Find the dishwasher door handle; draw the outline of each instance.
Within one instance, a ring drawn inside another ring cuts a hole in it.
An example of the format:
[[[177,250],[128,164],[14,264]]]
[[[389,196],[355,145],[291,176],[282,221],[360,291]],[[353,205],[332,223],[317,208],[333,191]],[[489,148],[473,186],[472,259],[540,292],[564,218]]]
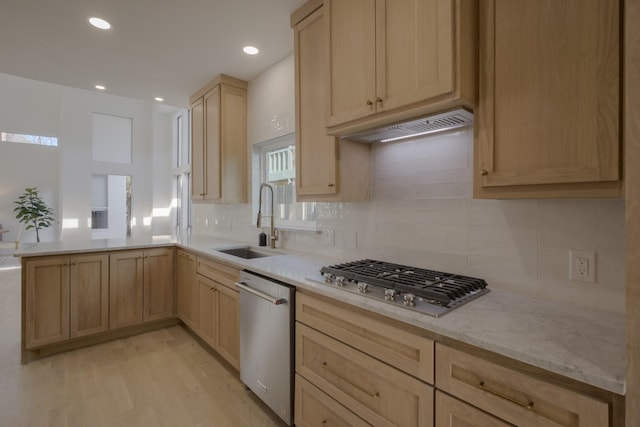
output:
[[[284,298],[277,298],[257,290],[250,287],[244,282],[236,282],[235,285],[242,290],[268,301],[276,305],[280,305],[285,303],[288,301]]]

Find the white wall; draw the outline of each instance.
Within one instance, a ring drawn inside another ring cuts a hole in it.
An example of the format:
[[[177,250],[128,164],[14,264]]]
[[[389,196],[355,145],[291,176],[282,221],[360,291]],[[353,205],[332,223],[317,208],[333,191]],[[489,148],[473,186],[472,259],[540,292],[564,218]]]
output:
[[[11,232],[3,236],[3,240],[14,240],[20,224],[15,218],[13,202],[22,194],[27,187],[37,187],[43,200],[53,209],[55,214],[59,213],[58,206],[59,158],[60,154],[59,148],[34,146],[27,144],[14,144],[0,143],[0,223]],[[60,113],[63,91],[62,87],[6,75],[0,73],[0,130],[17,133],[41,135],[58,137],[60,128]],[[57,237],[57,227],[41,230],[41,240],[51,240]],[[36,241],[35,230],[24,231],[22,241]]]
[[[471,128],[414,140],[373,146],[372,201],[364,203],[318,203],[318,224],[320,229],[335,229],[335,246],[324,245],[320,234],[283,232],[280,244],[287,248],[339,256],[347,260],[368,257],[485,278],[491,287],[506,289],[577,305],[624,312],[624,201],[619,199],[549,200],[473,200],[472,195],[472,156],[473,138]],[[275,65],[249,84],[249,145],[293,130],[293,100],[293,62],[291,57]],[[195,233],[237,238],[255,244],[258,235],[250,205],[213,206],[197,204],[194,208]],[[568,281],[569,249],[597,251],[597,284]],[[282,129],[274,130],[274,123],[289,123]],[[283,92],[274,98],[273,89]]]
[[[14,132],[40,134],[60,137],[57,150],[47,147],[17,147],[13,144],[0,144],[0,223],[8,216],[7,208],[25,186],[38,186],[44,193],[45,201],[50,201],[58,220],[76,220],[77,227],[63,229],[59,226],[49,230],[49,239],[81,240],[91,238],[91,230],[88,224],[91,210],[91,176],[95,174],[132,175],[132,209],[136,224],[132,231],[132,237],[160,234],[171,234],[171,227],[161,220],[154,224],[151,220],[155,206],[166,207],[171,197],[171,169],[169,160],[172,152],[172,118],[178,109],[111,95],[66,87],[0,74],[0,129]],[[132,139],[133,149],[131,165],[92,161],[92,112],[133,118]],[[23,237],[24,242],[32,239],[28,232]],[[144,225],[146,218],[150,225]]]

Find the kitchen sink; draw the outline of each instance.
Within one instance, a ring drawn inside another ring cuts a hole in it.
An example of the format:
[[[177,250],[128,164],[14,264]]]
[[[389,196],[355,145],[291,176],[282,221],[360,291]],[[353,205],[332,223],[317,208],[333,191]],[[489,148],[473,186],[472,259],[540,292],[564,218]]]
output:
[[[216,251],[245,259],[251,259],[256,258],[267,257],[277,255],[277,253],[269,253],[271,252],[257,250],[250,246],[244,246],[242,247],[235,247],[231,248],[215,249]]]

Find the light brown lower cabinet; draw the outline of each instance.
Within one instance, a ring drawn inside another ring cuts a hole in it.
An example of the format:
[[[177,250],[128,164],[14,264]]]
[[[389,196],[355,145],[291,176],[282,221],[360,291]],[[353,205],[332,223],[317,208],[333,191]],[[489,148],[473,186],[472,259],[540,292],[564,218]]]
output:
[[[25,332],[25,348],[30,349],[61,342],[72,338],[86,336],[108,330],[108,255],[96,254],[65,257],[46,257],[27,260],[25,264],[24,302]]]
[[[198,274],[197,281],[197,314],[197,326],[196,331],[202,339],[212,347],[216,348],[216,337],[218,318],[217,310],[218,302],[218,291],[216,288],[216,283],[212,280]]]
[[[109,259],[107,254],[92,254],[84,256],[70,257],[70,338],[87,336],[107,331],[109,326],[108,322],[109,306]]]
[[[474,407],[448,395],[436,389],[435,404],[435,426],[440,427],[509,427],[512,426]]]
[[[372,425],[390,427],[433,427],[433,387],[351,347],[298,322],[296,326],[296,372],[357,415]]]
[[[233,267],[201,257],[197,257],[196,300],[196,326],[191,328],[208,344],[234,367],[239,370],[240,363],[239,291],[234,286],[239,277],[239,270]]]
[[[357,416],[309,382],[299,375],[295,375],[295,425],[299,427],[370,427],[371,425]]]
[[[174,312],[174,286],[173,249],[149,249],[149,250],[113,252],[110,256],[110,330],[136,325],[146,321],[152,321],[172,317]]]
[[[217,285],[217,305],[216,312],[218,317],[216,339],[216,350],[238,370],[240,367],[240,346],[239,291],[223,285]]]
[[[505,366],[499,362],[494,362],[442,344],[436,343],[436,387],[509,423],[522,427],[609,427],[609,404],[605,401],[555,384]]]
[[[176,256],[176,296],[177,302],[176,307],[178,317],[190,328],[195,329],[197,321],[196,316],[197,310],[196,306],[197,302],[196,274],[196,256],[183,250],[179,249]]]

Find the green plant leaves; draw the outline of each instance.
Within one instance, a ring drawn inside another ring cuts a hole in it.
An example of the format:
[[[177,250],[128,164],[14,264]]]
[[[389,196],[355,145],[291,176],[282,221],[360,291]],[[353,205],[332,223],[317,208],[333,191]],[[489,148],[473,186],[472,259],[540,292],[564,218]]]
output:
[[[25,224],[25,230],[35,229],[38,243],[40,241],[39,234],[39,230],[51,226],[54,219],[53,212],[39,196],[37,188],[25,188],[25,193],[19,196],[17,201],[13,203],[17,205],[14,209],[18,221]]]

